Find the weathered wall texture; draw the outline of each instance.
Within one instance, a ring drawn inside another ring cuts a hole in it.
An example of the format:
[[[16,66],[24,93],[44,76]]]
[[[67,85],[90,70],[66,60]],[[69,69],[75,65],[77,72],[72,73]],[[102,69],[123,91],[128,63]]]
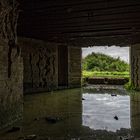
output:
[[[68,67],[69,71],[68,72],[69,78],[68,76],[69,81],[68,79],[69,83],[69,87],[81,87],[81,53],[82,55],[81,51],[81,48],[69,46],[68,51],[68,61],[69,67],[68,65],[69,69]]]
[[[24,93],[44,92],[58,89],[58,72],[58,49],[61,44],[49,43],[42,41],[33,39],[23,38],[19,38],[17,43],[21,46],[22,50],[22,54],[24,66],[23,83],[24,87]],[[69,46],[71,47],[68,47],[68,86],[69,88],[76,87],[80,87],[81,85],[81,48],[73,47]]]
[[[22,96],[23,90],[22,92],[23,70],[22,59],[20,55],[20,49],[16,43],[16,26],[18,15],[17,7],[17,3],[9,0],[0,0],[0,128],[1,128],[8,125],[19,118],[21,114],[22,108]]]
[[[130,53],[131,61],[131,81],[134,86],[138,89],[140,89],[140,44],[136,44],[136,45],[131,46],[131,53],[130,51],[131,55]]]
[[[57,48],[56,44],[50,43],[52,44],[48,43],[42,41],[31,39],[20,38],[18,41],[20,45],[22,48],[22,52],[24,67],[24,93],[37,92],[51,91],[52,90],[57,89],[58,81],[58,75],[57,56]]]
[[[140,123],[138,123],[139,121],[139,115],[137,114],[140,114],[140,94],[131,94],[130,98],[131,100],[130,99],[131,103],[130,101],[130,106],[131,108],[130,109],[131,113],[130,111],[131,117],[131,128],[133,131],[133,135],[136,137],[140,137],[139,128],[140,130]]]

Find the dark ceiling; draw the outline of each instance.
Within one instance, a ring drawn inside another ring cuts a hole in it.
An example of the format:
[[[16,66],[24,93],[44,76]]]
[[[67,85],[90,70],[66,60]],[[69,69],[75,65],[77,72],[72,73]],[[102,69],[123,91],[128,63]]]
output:
[[[96,45],[130,45],[136,43],[140,43],[140,0],[64,0],[22,0],[20,4],[21,10],[18,26],[18,35],[20,36],[33,38],[40,39],[48,41],[69,43],[71,45],[83,46]]]

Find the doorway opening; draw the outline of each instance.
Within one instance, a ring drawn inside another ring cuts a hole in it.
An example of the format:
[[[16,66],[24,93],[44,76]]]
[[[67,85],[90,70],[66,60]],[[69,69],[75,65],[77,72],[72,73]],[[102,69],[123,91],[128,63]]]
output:
[[[93,46],[95,47],[82,48],[82,74],[83,82],[87,82],[87,81],[92,84],[105,84],[122,85],[128,82],[129,80],[130,75],[129,56],[129,47],[125,47],[113,46],[110,47],[106,46]]]
[[[60,87],[64,87],[62,88],[67,87],[68,87],[68,47],[66,46],[60,45],[62,46],[58,46],[58,86]]]

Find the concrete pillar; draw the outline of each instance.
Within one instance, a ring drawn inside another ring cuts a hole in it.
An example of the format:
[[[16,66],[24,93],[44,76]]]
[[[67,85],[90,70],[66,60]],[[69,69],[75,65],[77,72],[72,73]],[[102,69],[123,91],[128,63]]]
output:
[[[134,44],[136,45],[132,45],[130,49],[130,58],[131,72],[131,80],[132,86],[133,84],[136,89],[140,89],[140,44]]]
[[[68,81],[69,87],[81,87],[81,72],[82,74],[81,67],[81,63],[82,51],[80,47],[70,46],[69,45],[68,52]]]
[[[18,10],[16,1],[10,2],[8,1],[10,0],[0,0],[0,50],[0,128],[1,128],[5,127],[21,117],[22,109],[22,96],[23,90],[22,92],[23,70],[22,59],[20,53],[20,48],[16,43],[16,26],[18,15]]]
[[[139,116],[140,112],[140,94],[134,93],[133,92],[130,96],[131,101],[130,102],[130,106],[131,104],[130,109],[131,113],[130,111],[131,117],[131,128],[133,132],[133,135],[136,137],[140,137],[140,132],[139,134],[140,130],[140,125],[139,120],[140,122],[140,116],[139,118],[140,114]]]

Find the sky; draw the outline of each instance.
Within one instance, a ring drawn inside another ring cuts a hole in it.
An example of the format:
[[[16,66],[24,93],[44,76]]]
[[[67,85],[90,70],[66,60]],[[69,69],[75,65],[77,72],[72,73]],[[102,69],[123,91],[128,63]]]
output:
[[[129,63],[129,47],[123,47],[115,46],[107,47],[109,46],[104,46],[98,47],[100,46],[96,47],[96,46],[94,47],[82,48],[82,56],[83,58],[87,56],[87,55],[92,53],[93,52],[97,53],[98,52],[109,55],[115,58],[121,57],[120,58],[120,59],[125,61],[125,62]]]

